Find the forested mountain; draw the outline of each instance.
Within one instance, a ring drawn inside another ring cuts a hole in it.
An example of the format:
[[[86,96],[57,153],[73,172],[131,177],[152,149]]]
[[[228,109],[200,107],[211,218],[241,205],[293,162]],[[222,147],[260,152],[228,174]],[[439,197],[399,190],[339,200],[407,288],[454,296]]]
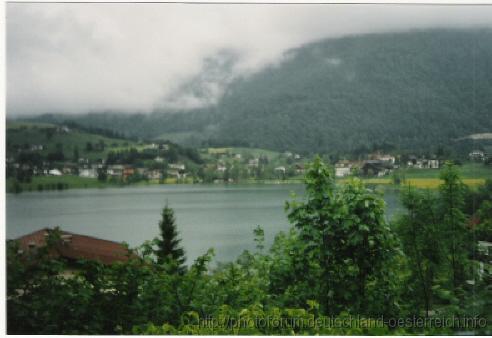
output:
[[[492,131],[492,30],[433,30],[353,36],[319,41],[288,51],[283,62],[279,65],[269,67],[253,75],[239,79],[230,84],[221,100],[213,107],[186,112],[154,113],[146,116],[138,115],[95,114],[76,117],[77,122],[110,128],[128,135],[148,138],[181,136],[181,142],[198,144],[202,142],[215,144],[244,145],[281,150],[294,150],[300,152],[361,152],[368,148],[381,146],[406,150],[435,149],[442,145],[452,146],[452,140],[471,134]]]

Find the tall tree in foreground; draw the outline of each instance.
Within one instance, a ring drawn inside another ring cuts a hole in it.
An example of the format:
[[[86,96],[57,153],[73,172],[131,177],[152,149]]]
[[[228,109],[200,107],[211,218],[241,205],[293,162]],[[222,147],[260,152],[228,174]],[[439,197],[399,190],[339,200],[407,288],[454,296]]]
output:
[[[317,281],[318,289],[318,299],[324,312],[332,315],[348,309],[354,313],[369,313],[368,299],[378,298],[383,295],[388,296],[390,292],[376,294],[373,285],[381,288],[388,276],[388,263],[393,256],[395,244],[393,236],[384,218],[384,200],[367,190],[360,180],[352,180],[342,187],[335,188],[333,173],[331,169],[322,162],[320,158],[316,158],[306,176],[306,201],[301,203],[294,202],[287,205],[289,212],[288,218],[300,232],[300,239],[304,244],[303,256],[317,261],[318,269],[306,269],[307,278]]]
[[[436,240],[440,237],[439,228],[438,224],[439,220],[436,209],[437,200],[429,191],[423,192],[410,189],[402,194],[402,202],[407,210],[406,214],[402,215],[397,219],[396,224],[397,230],[407,259],[409,270],[409,274],[406,280],[409,286],[407,289],[408,297],[408,301],[416,312],[415,314],[420,314],[420,309],[424,308],[426,317],[428,316],[432,307],[435,296],[435,292],[434,287],[439,269],[442,264],[442,257],[440,249],[440,241]]]
[[[180,239],[178,238],[178,234],[175,215],[173,209],[169,207],[167,203],[162,212],[162,218],[159,223],[160,233],[160,238],[157,239],[157,247],[156,254],[159,264],[167,264],[169,267],[169,272],[181,274],[187,270],[184,264],[186,260],[185,254],[183,249],[180,245]]]
[[[447,162],[439,177],[445,182],[439,187],[440,205],[440,210],[442,222],[442,235],[444,239],[446,257],[449,259],[451,275],[450,279],[455,290],[464,284],[467,274],[467,266],[469,266],[468,255],[472,250],[471,233],[470,229],[466,225],[466,217],[463,211],[464,207],[465,187],[456,168],[451,162]]]

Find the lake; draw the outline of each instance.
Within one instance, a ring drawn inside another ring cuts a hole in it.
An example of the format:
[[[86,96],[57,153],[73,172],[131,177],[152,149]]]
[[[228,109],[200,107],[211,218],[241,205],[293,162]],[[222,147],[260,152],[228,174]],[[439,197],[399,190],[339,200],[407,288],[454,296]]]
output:
[[[303,185],[277,185],[158,185],[134,187],[37,192],[29,192],[18,194],[7,194],[6,200],[7,216],[7,238],[14,238],[47,227],[59,226],[64,230],[116,241],[124,241],[134,247],[157,236],[159,231],[158,226],[161,211],[166,202],[175,210],[179,232],[189,260],[193,260],[213,246],[218,261],[229,261],[234,259],[245,249],[254,250],[253,229],[260,224],[265,230],[266,245],[271,245],[275,234],[290,227],[284,211],[285,200],[289,200],[292,192],[302,196],[304,189]],[[400,209],[397,191],[386,188],[384,197],[387,204],[387,213],[389,217]]]

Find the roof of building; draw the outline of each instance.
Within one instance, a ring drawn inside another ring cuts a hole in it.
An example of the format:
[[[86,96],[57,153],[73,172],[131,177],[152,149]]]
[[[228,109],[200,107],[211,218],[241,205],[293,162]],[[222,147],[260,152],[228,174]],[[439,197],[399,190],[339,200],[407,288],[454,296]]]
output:
[[[126,246],[121,243],[101,239],[89,236],[77,234],[61,230],[60,229],[61,243],[57,245],[55,255],[70,259],[77,260],[82,259],[99,261],[105,264],[111,264],[118,261],[122,262],[128,260],[129,255],[129,251]],[[20,237],[16,239],[19,243],[20,248],[25,252],[37,248],[45,246],[50,229],[45,228]]]

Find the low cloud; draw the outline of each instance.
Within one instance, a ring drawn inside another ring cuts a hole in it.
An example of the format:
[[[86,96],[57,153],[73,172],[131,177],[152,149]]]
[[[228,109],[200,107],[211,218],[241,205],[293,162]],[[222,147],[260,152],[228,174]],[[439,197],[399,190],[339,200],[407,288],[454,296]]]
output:
[[[346,35],[438,27],[462,28],[490,26],[492,21],[492,7],[481,6],[337,5],[233,5],[165,4],[104,4],[8,3],[7,8],[7,114],[12,115],[35,114],[50,112],[77,113],[108,110],[126,112],[148,112],[158,109],[184,109],[213,104],[219,99],[225,88],[235,77],[250,74],[267,65],[281,62],[286,50],[319,39]]]

